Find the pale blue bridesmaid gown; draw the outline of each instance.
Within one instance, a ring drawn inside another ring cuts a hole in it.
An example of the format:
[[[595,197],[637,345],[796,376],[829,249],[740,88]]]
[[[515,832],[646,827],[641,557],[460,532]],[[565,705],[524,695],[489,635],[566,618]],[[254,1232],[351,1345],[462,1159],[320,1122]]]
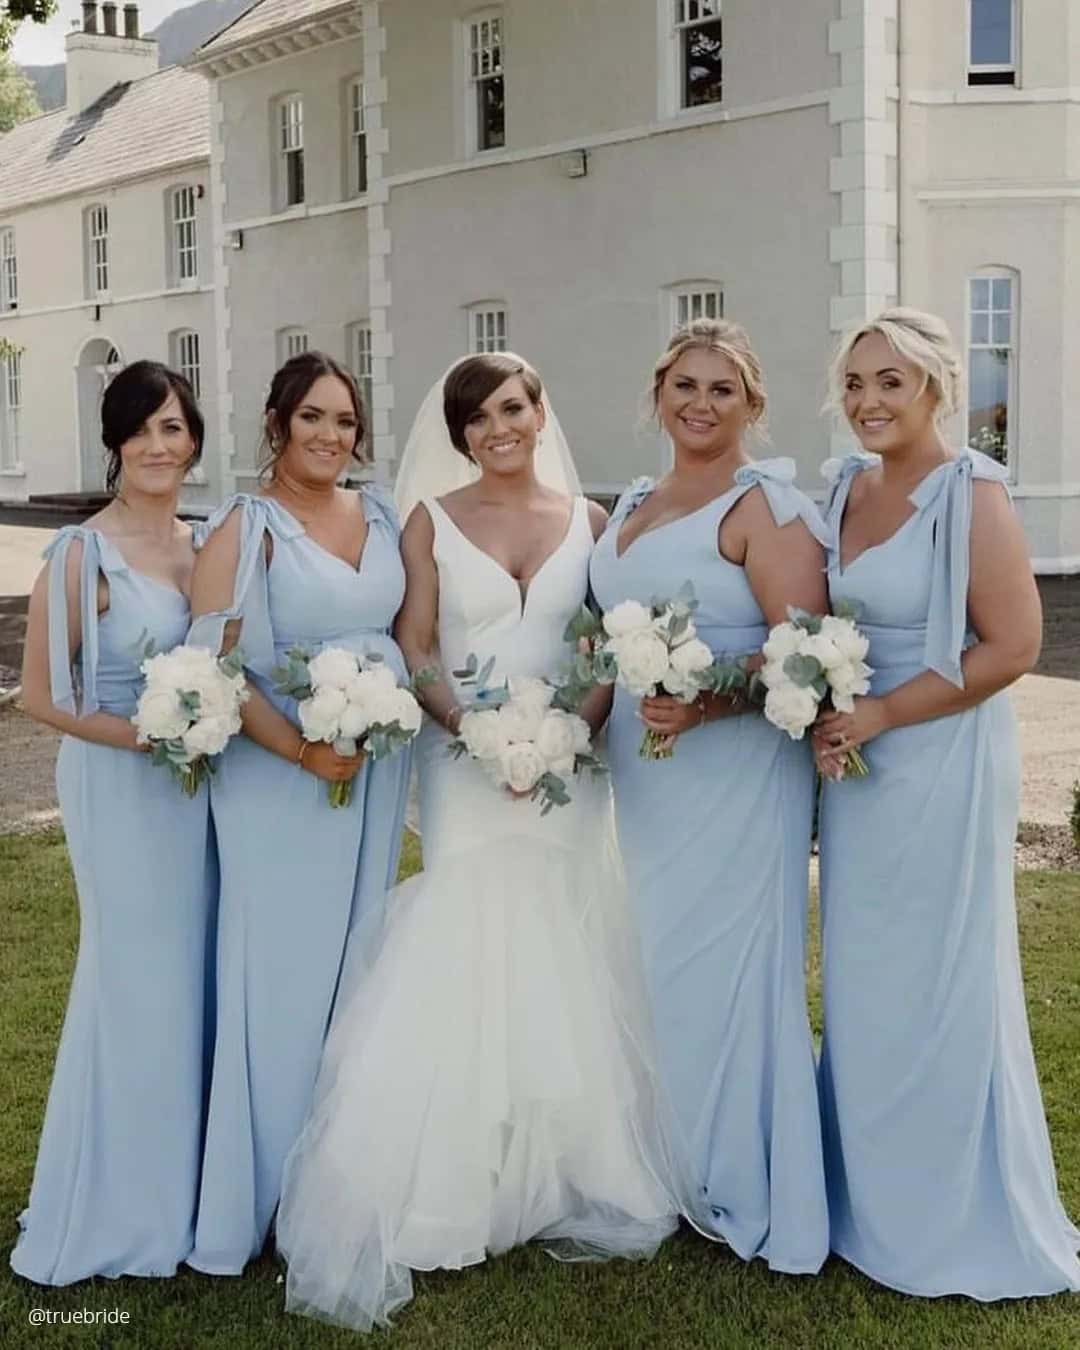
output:
[[[153,765],[148,755],[64,736],[57,759],[57,790],[79,900],[81,940],[49,1097],[31,1192],[10,1264],[17,1273],[40,1284],[62,1285],[94,1275],[171,1276],[192,1249],[204,1106],[204,984],[207,938],[215,887],[207,791],[189,800],[166,770]],[[162,651],[183,641],[189,624],[188,599],[177,590],[128,566],[115,544],[92,527],[64,527],[47,549],[50,677],[53,704],[70,714],[102,711],[126,718],[133,714],[142,683],[139,667],[148,638]],[[69,549],[78,539],[83,549],[80,588],[82,643],[71,670],[64,577]],[[97,615],[98,573],[108,579],[108,609]]]
[[[224,753],[211,793],[221,866],[217,969],[217,1027],[195,1249],[187,1263],[209,1274],[238,1274],[264,1245],[279,1197],[283,1162],[307,1115],[349,929],[362,920],[374,920],[397,873],[410,764],[409,751],[361,768],[347,809],[329,806],[327,783],[240,735]],[[241,513],[241,547],[233,603],[228,610],[196,619],[189,640],[217,650],[229,619],[241,619],[239,643],[252,682],[295,724],[296,702],[274,692],[271,672],[292,645],[315,653],[326,645],[381,655],[404,681],[404,662],[388,631],[405,594],[397,517],[389,496],[373,485],[361,489],[369,534],[356,569],[309,538],[298,520],[270,497],[239,495],[223,505],[209,524],[215,529],[235,510]],[[272,560],[266,565],[266,536],[272,540]]]
[[[619,836],[635,904],[657,1036],[660,1076],[669,1097],[669,1124],[688,1217],[704,1233],[727,1242],[744,1260],[761,1255],[774,1270],[816,1273],[828,1253],[828,1232],[817,1094],[804,974],[808,871],[815,772],[808,741],[795,742],[753,712],[710,722],[679,737],[671,759],[649,763],[637,755],[643,731],[636,698],[617,688],[608,737]],[[698,633],[717,655],[744,655],[760,650],[769,630],[742,568],[726,560],[718,551],[718,528],[744,494],[759,486],[779,526],[800,518],[822,539],[825,531],[815,506],[794,487],[794,461],[778,458],[739,468],[732,488],[688,516],[641,534],[617,557],[617,538],[624,520],[652,490],[649,479],[634,483],[619,502],[593,556],[591,574],[595,596],[604,610],[625,599],[671,598],[687,580],[696,588]]]
[[[1015,720],[1007,691],[963,712],[885,732],[864,747],[871,777],[825,785],[820,825],[825,1033],[820,1077],[833,1250],[880,1283],[914,1295],[964,1294],[983,1301],[1080,1289],[1079,1238],[1060,1201],[1026,1018],[1017,938],[1013,853],[1019,802],[1019,764]],[[879,460],[861,452],[825,468],[837,473],[829,510],[831,599],[853,605],[870,642],[873,695],[882,695],[929,669],[962,687],[961,652],[975,640],[967,616],[972,479],[1005,482],[1006,472],[986,455],[966,450],[925,477],[910,497],[915,512],[889,539],[839,566],[839,530],[853,477]]]

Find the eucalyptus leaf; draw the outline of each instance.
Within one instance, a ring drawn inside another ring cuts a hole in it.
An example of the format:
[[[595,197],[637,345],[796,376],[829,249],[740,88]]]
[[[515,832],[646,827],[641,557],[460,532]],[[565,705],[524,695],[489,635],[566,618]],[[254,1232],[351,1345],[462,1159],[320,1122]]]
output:
[[[784,673],[791,679],[793,683],[802,688],[813,687],[822,674],[822,666],[815,657],[794,653],[785,658],[783,665]]]

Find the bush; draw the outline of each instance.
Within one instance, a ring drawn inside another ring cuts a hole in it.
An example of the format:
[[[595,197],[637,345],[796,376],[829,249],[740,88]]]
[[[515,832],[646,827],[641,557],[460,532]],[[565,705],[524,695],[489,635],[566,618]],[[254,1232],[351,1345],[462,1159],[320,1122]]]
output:
[[[1080,780],[1073,783],[1072,792],[1073,796],[1072,807],[1069,820],[1073,841],[1076,848],[1080,851]]]

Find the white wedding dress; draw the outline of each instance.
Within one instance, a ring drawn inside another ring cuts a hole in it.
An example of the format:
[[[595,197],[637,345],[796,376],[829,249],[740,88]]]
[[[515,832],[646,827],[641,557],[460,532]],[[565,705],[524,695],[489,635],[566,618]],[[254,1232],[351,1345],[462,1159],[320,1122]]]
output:
[[[417,744],[425,871],[391,892],[380,934],[353,934],[308,1122],[287,1163],[276,1240],[288,1263],[287,1307],[359,1330],[382,1324],[412,1296],[411,1270],[458,1269],[536,1237],[563,1259],[649,1255],[676,1224],[659,1132],[644,997],[613,837],[607,780],[574,779],[571,804],[541,817],[538,805],[498,790],[474,761],[452,759],[442,727],[428,721]],[[554,674],[567,656],[563,630],[585,596],[592,539],[586,502],[576,498],[567,536],[533,579],[523,602],[517,581],[462,534],[435,500],[425,502],[434,524],[439,583],[439,636],[444,670],[461,669],[470,653],[496,660],[496,676]]]

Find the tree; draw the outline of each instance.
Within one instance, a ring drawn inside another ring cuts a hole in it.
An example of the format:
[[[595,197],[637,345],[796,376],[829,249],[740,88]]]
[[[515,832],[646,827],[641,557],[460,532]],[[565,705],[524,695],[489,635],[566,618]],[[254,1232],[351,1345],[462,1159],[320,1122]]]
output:
[[[33,86],[23,73],[14,64],[7,52],[0,50],[0,134],[8,131],[18,123],[41,112]]]
[[[56,10],[58,0],[0,0],[0,52],[6,52],[10,47],[16,27],[24,20],[40,23],[45,23]]]

